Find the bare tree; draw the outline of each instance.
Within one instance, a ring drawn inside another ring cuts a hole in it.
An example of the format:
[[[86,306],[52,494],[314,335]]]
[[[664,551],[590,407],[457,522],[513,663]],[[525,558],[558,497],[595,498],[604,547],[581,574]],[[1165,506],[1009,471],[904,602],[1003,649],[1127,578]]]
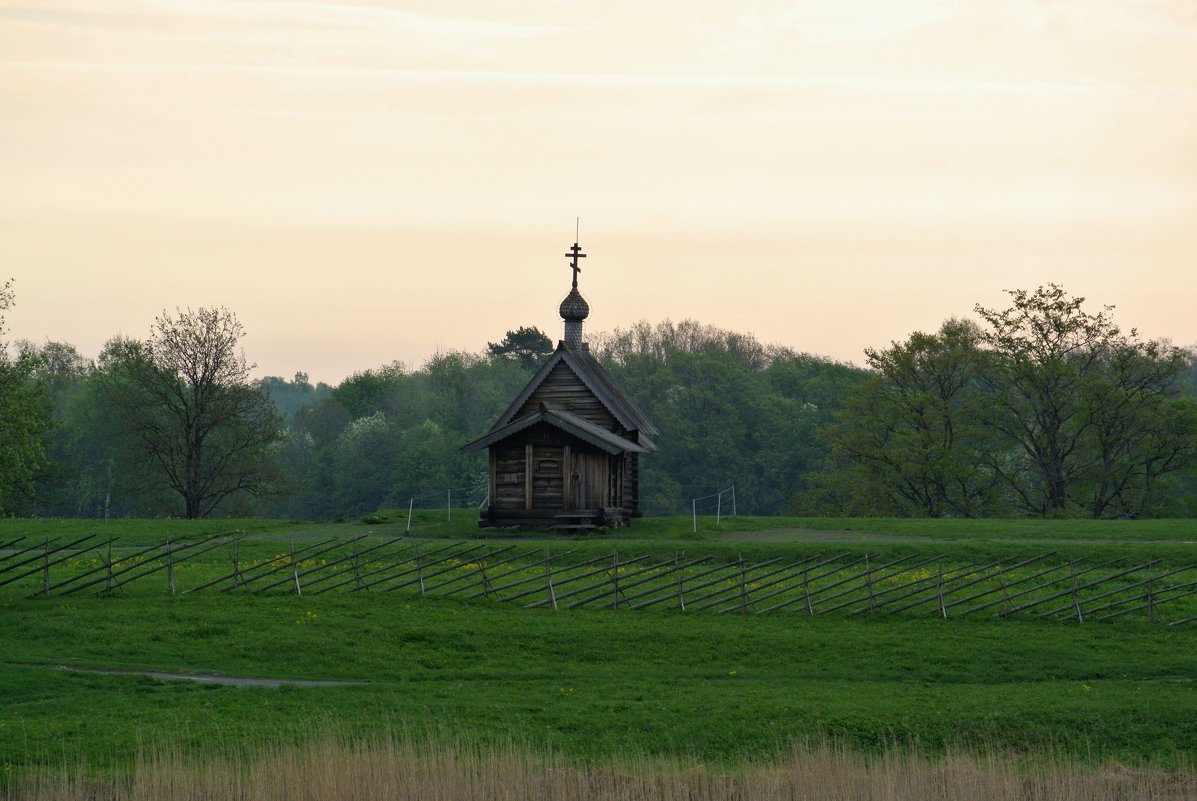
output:
[[[110,392],[125,419],[126,430],[160,486],[171,489],[182,498],[186,518],[204,517],[212,513],[226,498],[236,493],[261,495],[271,487],[274,474],[269,447],[281,438],[280,421],[267,394],[249,384],[250,369],[239,343],[245,332],[233,313],[222,307],[164,313],[155,320],[148,341],[128,344],[113,365]]]

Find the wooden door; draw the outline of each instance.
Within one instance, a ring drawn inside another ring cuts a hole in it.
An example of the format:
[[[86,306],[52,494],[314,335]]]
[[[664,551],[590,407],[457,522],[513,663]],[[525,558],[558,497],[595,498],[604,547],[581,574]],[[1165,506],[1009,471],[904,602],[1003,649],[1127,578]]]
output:
[[[563,475],[562,462],[563,450],[560,446],[544,445],[534,445],[531,456],[532,466],[532,509],[541,510],[561,510],[563,506]]]
[[[574,509],[594,509],[599,508],[599,495],[604,485],[596,474],[596,461],[599,454],[589,451],[574,450],[572,454],[571,497]]]

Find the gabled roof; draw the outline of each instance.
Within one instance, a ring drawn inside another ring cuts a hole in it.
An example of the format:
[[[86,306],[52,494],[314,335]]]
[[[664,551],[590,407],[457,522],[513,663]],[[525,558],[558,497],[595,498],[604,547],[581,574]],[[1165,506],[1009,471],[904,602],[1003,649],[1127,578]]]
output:
[[[490,434],[508,425],[534,392],[557,365],[564,362],[626,430],[642,432],[645,436],[657,436],[659,432],[638,407],[620,391],[600,363],[588,351],[573,349],[561,343],[493,425]],[[648,449],[656,449],[647,439],[644,444]]]
[[[484,436],[463,446],[461,450],[469,452],[487,447],[536,424],[543,422],[580,439],[611,454],[626,452],[643,453],[649,450],[639,444],[607,430],[577,415],[566,411],[554,409],[541,409],[511,422],[499,428],[494,428]]]

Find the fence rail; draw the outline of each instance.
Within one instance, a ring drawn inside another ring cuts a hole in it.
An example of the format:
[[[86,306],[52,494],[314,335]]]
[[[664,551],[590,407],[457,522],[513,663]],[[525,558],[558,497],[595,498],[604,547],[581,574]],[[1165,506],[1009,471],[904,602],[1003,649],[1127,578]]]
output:
[[[69,541],[13,539],[0,552],[0,586],[38,583],[29,597],[114,593],[164,574],[166,591],[175,594],[179,566],[192,561],[197,583],[181,592],[253,593],[397,592],[518,604],[526,608],[635,610],[672,608],[682,612],[741,615],[998,617],[1084,622],[1135,620],[1178,626],[1197,624],[1197,563],[1162,570],[1156,558],[1130,564],[1125,557],[1088,565],[1084,559],[1062,560],[1054,553],[954,564],[947,555],[924,557],[909,555],[881,562],[872,555],[843,553],[718,562],[710,555],[611,553],[598,556],[513,544],[361,537],[323,539],[247,565],[240,560],[241,537],[217,536],[145,546],[114,557],[114,539],[100,540],[91,535]]]

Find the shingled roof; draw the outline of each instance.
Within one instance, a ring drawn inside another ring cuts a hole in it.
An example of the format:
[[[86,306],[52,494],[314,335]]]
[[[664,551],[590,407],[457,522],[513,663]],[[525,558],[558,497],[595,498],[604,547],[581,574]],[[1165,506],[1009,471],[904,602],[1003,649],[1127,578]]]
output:
[[[545,362],[529,382],[500,416],[488,434],[493,433],[511,423],[520,410],[535,391],[556,366],[563,362],[569,367],[621,425],[625,430],[638,432],[641,436],[638,444],[648,451],[657,450],[649,437],[658,436],[660,432],[639,408],[618,389],[607,372],[588,350],[570,348],[563,341]]]
[[[487,447],[511,435],[542,422],[572,435],[610,454],[625,452],[643,453],[650,450],[640,444],[609,431],[575,414],[562,410],[545,408],[524,416],[505,425],[491,430],[488,434],[464,446],[461,450],[469,452]]]

